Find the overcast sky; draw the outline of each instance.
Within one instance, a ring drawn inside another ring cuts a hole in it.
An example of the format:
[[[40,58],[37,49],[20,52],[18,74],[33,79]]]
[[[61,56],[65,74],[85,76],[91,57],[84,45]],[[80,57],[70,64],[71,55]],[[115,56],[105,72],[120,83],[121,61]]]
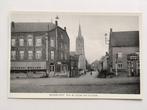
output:
[[[108,51],[108,45],[105,44],[105,33],[108,33],[108,38],[109,36],[109,32],[111,27],[113,30],[114,31],[134,31],[139,30],[139,26],[138,17],[134,15],[119,15],[105,14],[87,13],[88,14],[82,13],[18,13],[12,15],[11,19],[16,22],[55,22],[55,17],[58,15],[59,18],[58,23],[60,27],[65,27],[66,25],[68,36],[69,34],[70,42],[70,51],[75,51],[75,43],[78,33],[79,23],[81,26],[82,34],[84,38],[85,46],[85,54],[87,59],[90,63],[97,59],[98,61],[104,54],[105,56],[105,52]]]

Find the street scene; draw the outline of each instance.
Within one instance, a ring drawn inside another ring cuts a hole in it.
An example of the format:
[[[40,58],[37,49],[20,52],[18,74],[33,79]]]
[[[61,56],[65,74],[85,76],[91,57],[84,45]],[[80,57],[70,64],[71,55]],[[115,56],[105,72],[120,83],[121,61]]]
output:
[[[11,18],[11,44],[10,75],[10,92],[13,93],[90,93],[117,94],[140,94],[140,73],[139,32],[139,17],[135,16],[121,15],[122,16],[114,15],[107,15],[76,13],[70,14],[72,13],[43,13],[39,16],[36,14],[29,13],[27,14],[14,14]]]

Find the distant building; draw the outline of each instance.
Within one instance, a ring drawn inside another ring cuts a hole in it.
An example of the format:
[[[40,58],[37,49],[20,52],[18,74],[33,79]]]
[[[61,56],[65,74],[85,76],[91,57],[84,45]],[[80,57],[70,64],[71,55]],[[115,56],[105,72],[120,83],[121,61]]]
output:
[[[127,59],[128,55],[133,54],[137,54],[139,58],[139,31],[127,31],[117,32],[113,32],[111,28],[110,30],[110,34],[109,51],[109,59],[110,71],[114,71],[116,72],[117,70],[120,76],[122,71],[122,73],[127,73],[127,76],[129,71],[130,66],[139,66],[139,60],[134,61],[130,62],[128,58]],[[133,70],[135,74],[135,72],[137,70]],[[137,67],[135,68],[140,68],[138,67]]]
[[[65,27],[63,30],[62,28],[58,26],[58,22],[56,20],[56,24],[52,23],[43,22],[37,23],[33,22],[29,23],[30,22],[22,23],[23,22],[18,23],[12,22],[11,27],[11,72],[16,72],[25,71],[23,72],[31,71],[35,72],[40,71],[44,71],[48,73],[52,72],[56,73],[60,72],[67,72],[69,69],[69,54],[70,40]]]
[[[108,70],[108,66],[109,56],[107,52],[106,55],[102,56],[100,60],[96,60],[93,62],[91,64],[92,69],[99,71],[99,72],[103,70]]]
[[[79,57],[78,64],[78,68],[82,70],[86,70],[86,61],[84,47],[84,39],[81,32],[81,28],[79,24],[79,28],[78,37],[76,39],[76,53]]]
[[[107,52],[106,55],[101,58],[99,62],[99,66],[97,67],[99,67],[99,71],[102,70],[108,70],[108,64],[109,56]]]
[[[78,65],[79,55],[75,54],[77,53],[73,51],[71,52],[70,53],[70,77],[75,77],[79,75],[78,72]]]
[[[91,65],[91,69],[96,70],[100,69],[98,68],[99,64],[99,62],[100,61],[96,60],[92,62]]]

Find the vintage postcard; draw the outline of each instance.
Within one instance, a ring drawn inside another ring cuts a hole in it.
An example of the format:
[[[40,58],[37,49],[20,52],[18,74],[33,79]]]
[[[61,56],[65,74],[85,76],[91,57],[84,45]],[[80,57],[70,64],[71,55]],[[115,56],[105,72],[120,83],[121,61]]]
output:
[[[11,98],[98,98],[131,99],[142,99],[142,80],[141,63],[140,59],[141,55],[141,27],[142,29],[141,20],[141,13],[116,13],[74,12],[11,12],[9,23],[9,39],[10,37],[9,46],[9,57],[8,90],[8,97]]]

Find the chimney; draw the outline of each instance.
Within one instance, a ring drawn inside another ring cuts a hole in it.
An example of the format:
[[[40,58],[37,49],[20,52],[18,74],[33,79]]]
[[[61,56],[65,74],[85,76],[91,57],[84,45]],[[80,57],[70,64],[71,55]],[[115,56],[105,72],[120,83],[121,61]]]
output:
[[[15,22],[13,20],[11,23],[11,31],[15,31]]]
[[[112,33],[112,28],[110,28],[110,33]]]
[[[58,21],[56,19],[55,23],[57,27],[58,25]]]
[[[64,27],[65,32],[66,31],[66,27]]]
[[[13,20],[11,23],[11,27],[14,29],[15,28],[15,24]]]

